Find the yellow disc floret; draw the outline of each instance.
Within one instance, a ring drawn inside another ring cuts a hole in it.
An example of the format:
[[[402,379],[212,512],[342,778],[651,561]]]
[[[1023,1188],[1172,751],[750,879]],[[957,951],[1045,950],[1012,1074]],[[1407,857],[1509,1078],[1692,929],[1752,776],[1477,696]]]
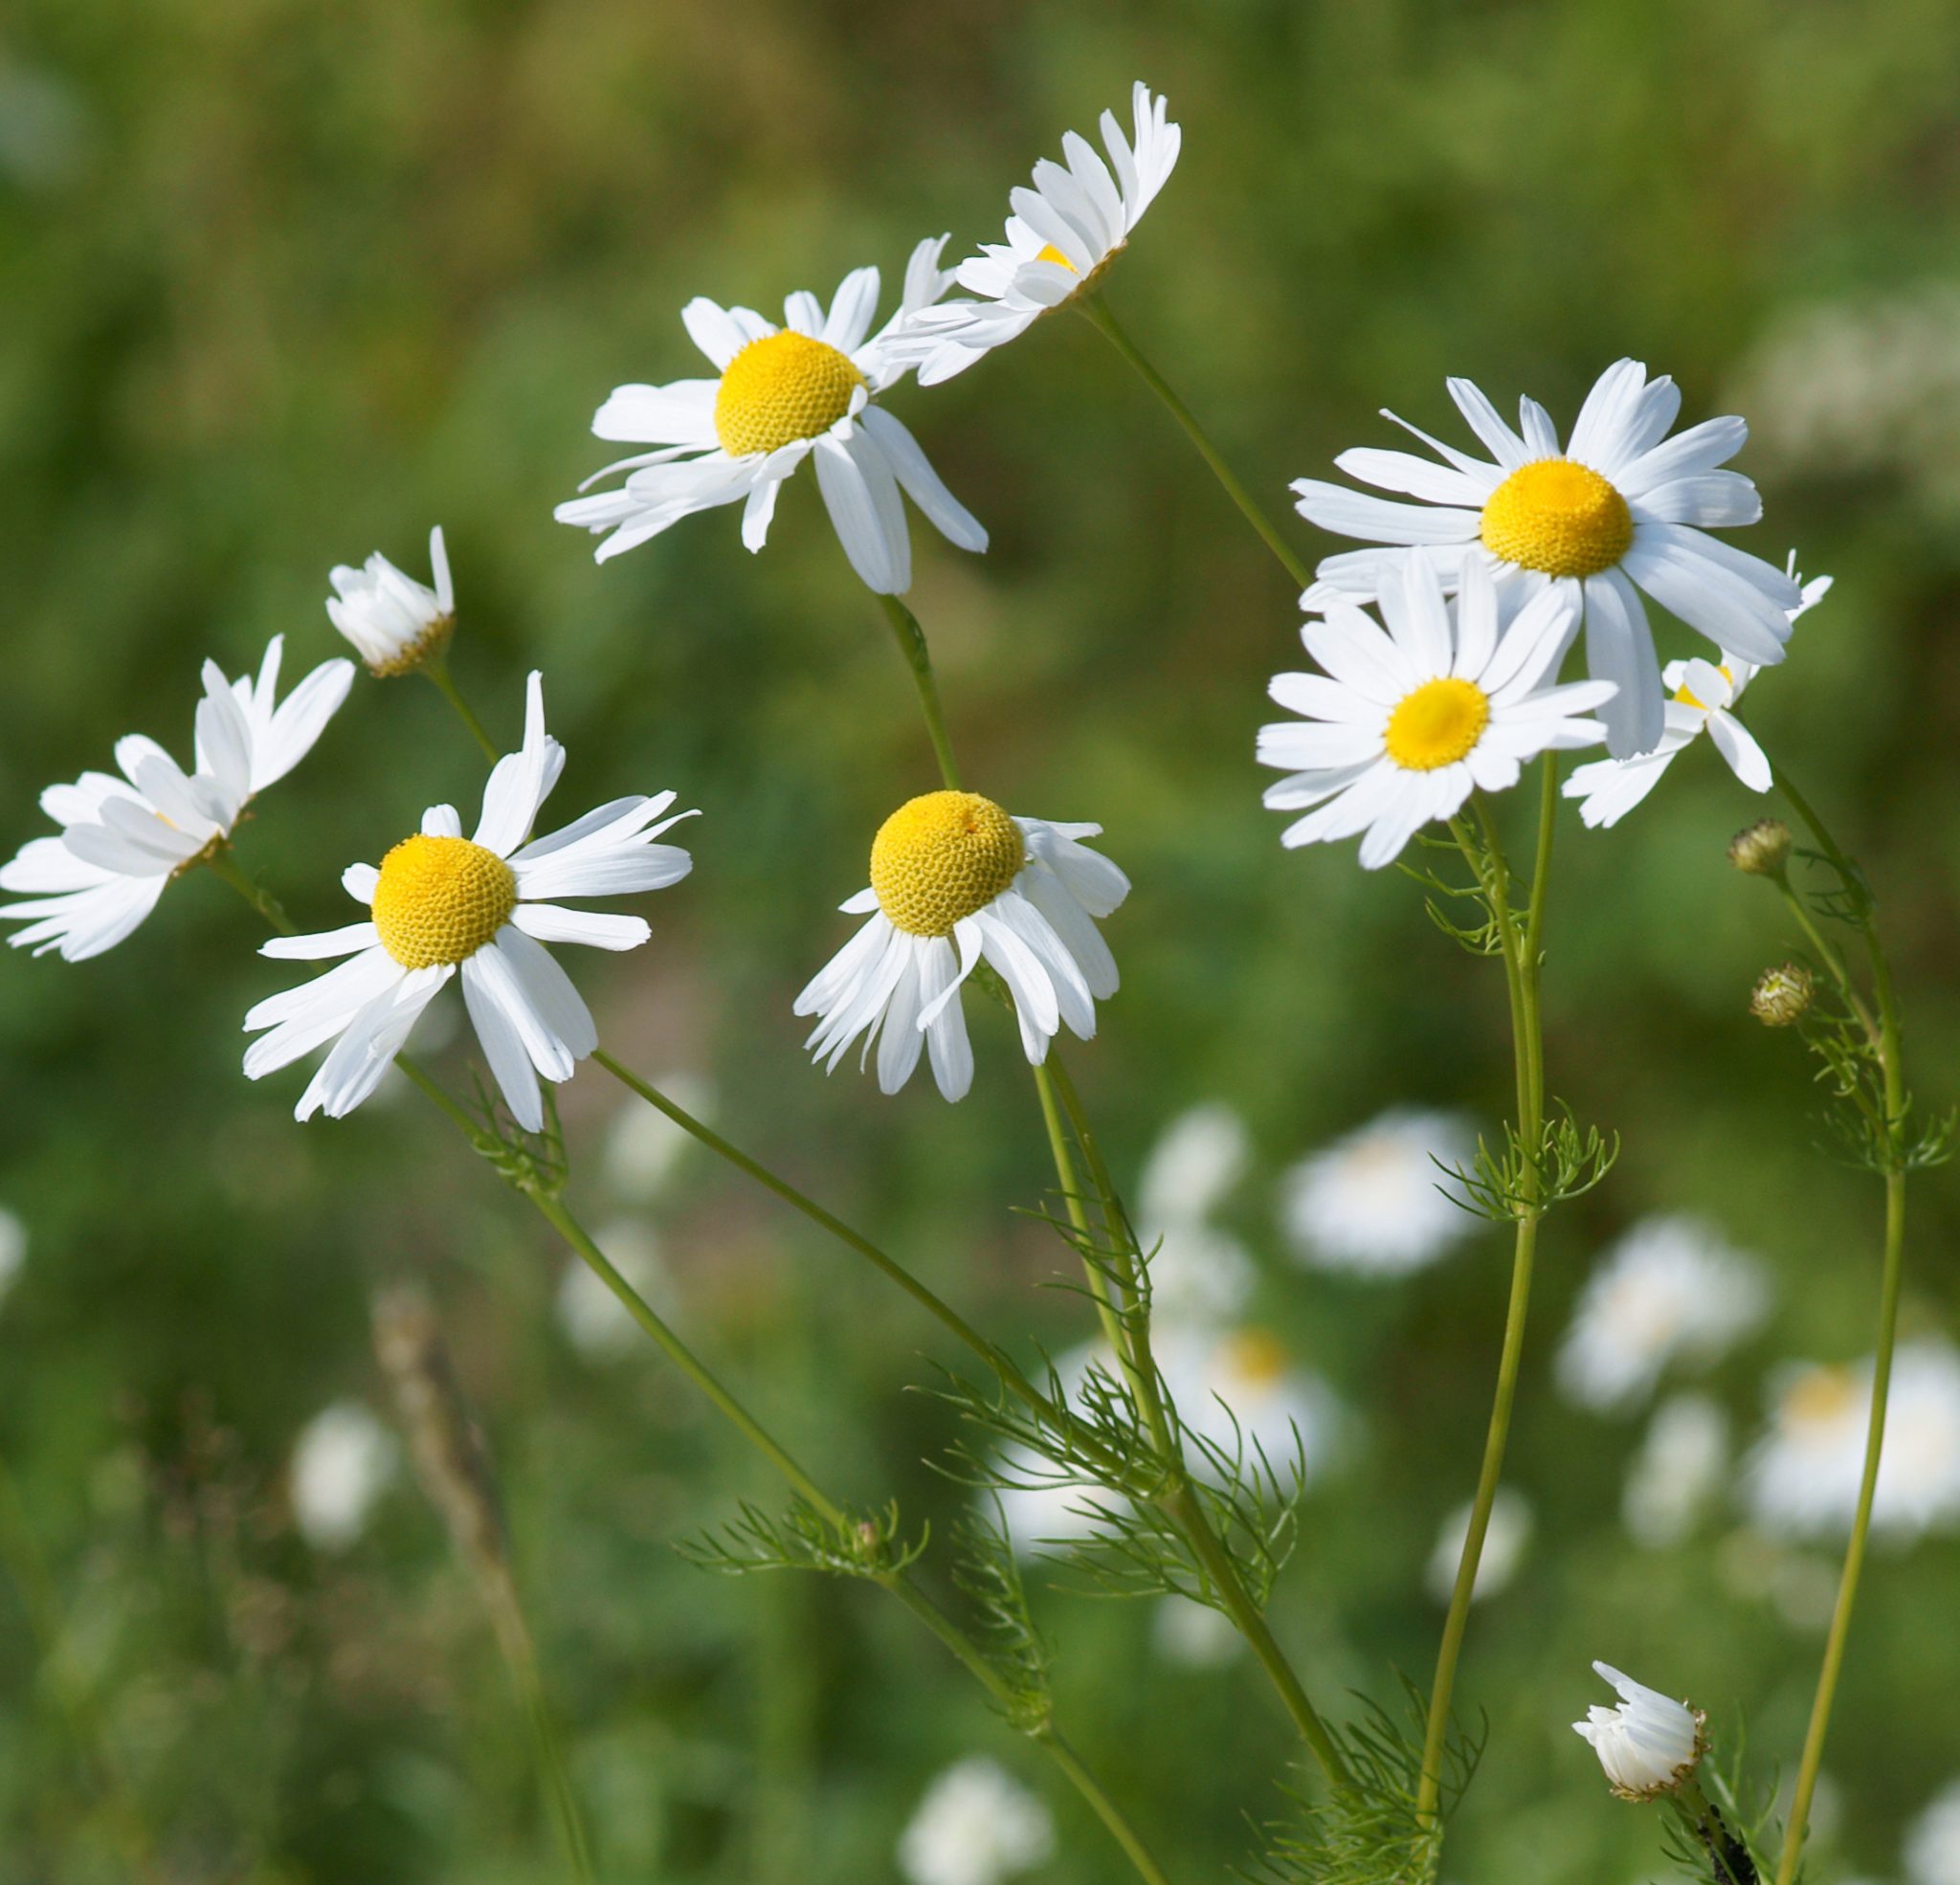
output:
[[[1217,1371],[1225,1384],[1245,1387],[1271,1387],[1284,1376],[1289,1363],[1288,1352],[1277,1336],[1262,1328],[1247,1326],[1227,1337],[1220,1347]]]
[[[853,394],[867,383],[855,363],[836,347],[791,329],[751,341],[731,358],[722,376],[714,408],[715,428],[723,448],[733,457],[771,452],[795,440],[819,437],[848,411]]]
[[[508,864],[493,851],[462,838],[416,834],[394,846],[382,860],[371,911],[381,942],[394,960],[409,969],[461,963],[490,942],[509,918],[518,901],[516,880]]]
[[[1558,456],[1528,463],[1508,476],[1484,503],[1480,529],[1481,543],[1496,556],[1524,567],[1556,576],[1582,577],[1598,573],[1617,564],[1632,543],[1634,525],[1626,500],[1611,482],[1589,466]]]
[[[1060,266],[1072,274],[1080,273],[1068,256],[1054,244],[1045,244],[1033,258],[1037,262],[1051,263]]]
[[[1684,682],[1675,692],[1673,697],[1676,701],[1705,713],[1713,710],[1693,694]],[[1733,691],[1734,676],[1726,663],[1717,669]]]
[[[1424,683],[1401,700],[1391,714],[1384,735],[1387,755],[1397,766],[1414,771],[1430,771],[1459,762],[1475,747],[1489,721],[1489,699],[1475,683],[1457,677],[1440,677]]]
[[[895,927],[916,936],[944,937],[1008,889],[1025,862],[1025,843],[1019,828],[998,805],[975,793],[943,789],[911,799],[885,821],[872,846],[870,876],[880,909]]]

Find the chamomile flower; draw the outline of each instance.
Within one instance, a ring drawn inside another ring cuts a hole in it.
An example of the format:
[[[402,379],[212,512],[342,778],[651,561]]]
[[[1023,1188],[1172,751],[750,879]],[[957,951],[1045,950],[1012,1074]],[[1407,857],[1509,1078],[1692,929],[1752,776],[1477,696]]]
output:
[[[1133,135],[1126,139],[1113,113],[1104,111],[1100,121],[1108,165],[1081,136],[1070,130],[1061,140],[1066,167],[1044,159],[1034,167],[1034,188],[1013,188],[1004,243],[988,245],[953,271],[957,281],[974,297],[922,308],[907,320],[899,341],[918,362],[921,386],[948,379],[990,351],[1015,338],[1041,316],[1097,287],[1169,175],[1180,152],[1181,129],[1168,120],[1168,102],[1138,80],[1133,89]]]
[[[1910,1825],[1903,1848],[1904,1873],[1912,1885],[1960,1885],[1960,1777],[1949,1783]]]
[[[1112,997],[1119,985],[1117,966],[1093,920],[1109,916],[1128,894],[1129,881],[1118,867],[1080,842],[1102,828],[1010,816],[1000,806],[975,793],[942,789],[910,800],[885,820],[871,848],[871,885],[839,907],[869,920],[795,1000],[794,1013],[820,1017],[807,1046],[832,1071],[861,1033],[866,1059],[877,1045],[880,1088],[890,1095],[903,1087],[926,1047],[941,1093],[951,1101],[965,1096],[974,1064],[960,998],[964,983],[984,957],[1012,993],[1026,1057],[1038,1066],[1062,1024],[1085,1041],[1095,1033],[1094,1001]]]
[[[1691,1777],[1706,1750],[1704,1712],[1648,1688],[1608,1665],[1595,1661],[1593,1669],[1621,1697],[1618,1707],[1591,1706],[1586,1720],[1573,1724],[1576,1732],[1593,1747],[1615,1794],[1636,1802],[1649,1802],[1673,1791]]]
[[[324,605],[335,627],[355,649],[375,677],[390,677],[413,671],[445,651],[455,627],[455,595],[441,526],[431,529],[430,555],[434,583],[433,589],[406,574],[376,550],[360,568],[338,565],[329,573],[335,593]]]
[[[1701,659],[1671,661],[1662,671],[1662,683],[1669,691],[1661,738],[1653,751],[1623,760],[1607,759],[1578,766],[1565,784],[1563,795],[1579,800],[1582,822],[1592,828],[1610,828],[1652,792],[1676,757],[1705,730],[1719,754],[1744,787],[1760,793],[1769,790],[1774,779],[1770,763],[1757,742],[1734,716],[1734,706],[1759,669],[1724,648],[1719,665]],[[1793,580],[1801,584],[1801,601],[1790,613],[1792,624],[1828,592],[1833,579],[1824,575],[1805,584],[1794,572],[1793,556],[1787,566]]]
[[[1500,1486],[1494,1495],[1472,1589],[1473,1603],[1501,1595],[1513,1583],[1536,1530],[1535,1512],[1524,1496],[1511,1487]],[[1450,1603],[1475,1509],[1467,1502],[1451,1513],[1442,1523],[1427,1565],[1425,1581],[1429,1595],[1439,1604]]]
[[[373,1506],[399,1470],[399,1448],[391,1431],[359,1402],[342,1400],[331,1405],[311,1420],[296,1441],[290,1467],[290,1494],[294,1517],[301,1534],[317,1549],[332,1552],[344,1551],[361,1537]]]
[[[1729,1462],[1728,1417],[1715,1401],[1700,1393],[1678,1393],[1657,1408],[1640,1450],[1630,1467],[1621,1500],[1622,1519],[1629,1534],[1641,1547],[1658,1550],[1671,1547],[1687,1538],[1726,1482]]]
[[[562,1083],[598,1044],[592,1018],[575,987],[543,944],[560,942],[625,951],[650,940],[643,918],[571,909],[552,899],[646,892],[678,882],[692,866],[687,852],[655,840],[690,812],[667,813],[675,794],[617,798],[545,837],[525,841],[564,765],[564,748],[545,732],[541,676],[529,676],[523,746],[492,768],[475,835],[465,840],[456,809],[443,805],[425,812],[420,831],[390,849],[379,867],[356,864],[342,876],[349,895],[371,910],[368,920],[329,932],[271,940],[261,949],[269,957],[298,960],[347,959],[316,980],[258,1003],[245,1018],[247,1031],[269,1031],[246,1052],[244,1072],[255,1080],[328,1043],[334,1044],[296,1108],[296,1118],[344,1117],[371,1094],[434,995],[459,971],[466,1009],[503,1097],[520,1124],[534,1132],[544,1125],[538,1076]]]
[[[1744,1462],[1743,1496],[1750,1515],[1761,1531],[1783,1540],[1843,1535],[1852,1526],[1861,1476],[1871,1407],[1872,1364],[1869,1359],[1853,1365],[1814,1364],[1786,1371],[1775,1380],[1771,1427]],[[1888,1402],[1885,1439],[1870,1520],[1874,1536],[1905,1542],[1928,1532],[1960,1529],[1960,1353],[1940,1338],[1925,1337],[1898,1346]]]
[[[935,1778],[902,1834],[897,1849],[899,1869],[911,1885],[996,1885],[1044,1863],[1055,1851],[1055,1828],[1043,1804],[991,1759],[973,1756],[958,1763]]]
[[[1283,673],[1268,689],[1278,704],[1305,718],[1259,728],[1258,762],[1291,773],[1263,795],[1269,809],[1307,811],[1281,836],[1287,848],[1366,832],[1359,852],[1363,868],[1377,869],[1392,861],[1421,826],[1455,815],[1475,788],[1501,790],[1517,782],[1523,762],[1546,751],[1595,744],[1604,729],[1582,715],[1611,699],[1612,685],[1602,680],[1555,685],[1556,671],[1575,623],[1574,603],[1558,588],[1496,588],[1481,563],[1464,564],[1459,597],[1448,603],[1435,566],[1420,552],[1406,555],[1378,598],[1385,631],[1352,601],[1336,595],[1303,629],[1303,641],[1325,674]]]
[[[1479,1222],[1447,1189],[1447,1171],[1467,1166],[1477,1148],[1470,1121],[1456,1114],[1397,1106],[1293,1166],[1281,1180],[1281,1219],[1298,1260],[1309,1266],[1379,1277],[1403,1275],[1428,1266],[1477,1231]]]
[[[1650,1394],[1668,1364],[1678,1362],[1704,1369],[1758,1326],[1769,1310],[1770,1293],[1764,1267],[1756,1258],[1732,1248],[1715,1228],[1689,1215],[1653,1217],[1634,1226],[1599,1264],[1580,1297],[1558,1357],[1558,1378],[1566,1395],[1578,1404],[1602,1412],[1627,1410]]]
[[[310,751],[351,686],[354,666],[342,658],[316,667],[281,702],[276,696],[284,638],[273,637],[256,676],[229,680],[213,661],[204,665],[205,696],[196,708],[194,765],[188,774],[158,743],[142,735],[126,736],[114,748],[122,777],[95,771],[43,792],[41,807],[62,829],[61,836],[32,839],[0,872],[0,890],[29,894],[27,900],[0,906],[0,916],[27,921],[11,942],[76,962],[102,953],[127,938],[150,914],[167,884],[219,851],[256,794],[284,777]]]
[[[1165,1329],[1155,1344],[1156,1358],[1189,1438],[1191,1470],[1201,1477],[1214,1477],[1215,1462],[1206,1456],[1207,1450],[1243,1464],[1249,1476],[1261,1454],[1283,1479],[1298,1467],[1303,1486],[1318,1480],[1339,1453],[1344,1416],[1339,1401],[1322,1376],[1296,1363],[1283,1342],[1263,1326],[1244,1325],[1216,1336],[1208,1331]]]
[[[1338,554],[1322,561],[1307,603],[1378,596],[1391,588],[1408,545],[1426,545],[1450,583],[1477,566],[1513,581],[1528,594],[1553,589],[1585,620],[1590,673],[1618,688],[1606,709],[1609,750],[1619,759],[1655,750],[1665,732],[1662,682],[1641,592],[1717,643],[1757,666],[1779,663],[1801,593],[1790,575],[1704,533],[1757,521],[1762,504],[1750,479],[1721,468],[1744,444],[1748,427],[1737,416],[1707,420],[1669,438],[1682,398],[1670,378],[1649,381],[1643,364],[1621,359],[1595,382],[1563,450],[1549,417],[1534,400],[1521,399],[1519,433],[1507,426],[1482,392],[1467,380],[1449,380],[1451,398],[1496,462],[1479,460],[1394,419],[1438,453],[1444,464],[1401,452],[1358,448],[1337,457],[1337,466],[1366,483],[1416,498],[1416,504],[1397,503],[1310,478],[1294,483],[1302,514],[1327,530],[1391,546]]]
[[[918,244],[909,262],[899,314],[875,335],[870,331],[879,297],[880,271],[862,267],[846,277],[827,310],[807,291],[789,296],[782,328],[751,310],[696,298],[681,312],[689,335],[715,368],[715,377],[617,387],[594,416],[591,430],[601,438],[652,446],[595,473],[583,489],[619,471],[628,474],[621,488],[558,505],[557,520],[601,534],[600,562],[636,546],[693,512],[742,502],[742,542],[753,553],[765,543],[781,483],[809,456],[846,555],[858,574],[875,592],[898,595],[911,587],[911,557],[902,489],[948,541],[969,551],[985,550],[988,533],[946,488],[908,429],[875,403],[911,366],[893,339],[903,320],[944,293],[952,277],[937,266],[945,236]]]

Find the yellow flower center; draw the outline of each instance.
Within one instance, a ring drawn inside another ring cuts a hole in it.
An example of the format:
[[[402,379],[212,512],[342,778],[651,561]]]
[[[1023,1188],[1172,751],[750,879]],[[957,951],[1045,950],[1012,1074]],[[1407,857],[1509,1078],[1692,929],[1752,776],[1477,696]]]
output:
[[[911,799],[885,821],[871,847],[871,884],[883,915],[899,929],[914,935],[941,937],[1008,890],[1025,861],[1025,843],[1019,828],[998,805],[975,793],[943,789]]]
[[[1080,273],[1072,262],[1055,244],[1045,244],[1033,258],[1037,262],[1053,263],[1060,266],[1072,274]]]
[[[1566,457],[1536,460],[1510,474],[1484,503],[1480,529],[1481,541],[1494,555],[1524,567],[1557,576],[1589,576],[1616,565],[1632,543],[1634,525],[1625,499],[1606,478],[1590,467]]]
[[[855,390],[865,385],[864,376],[845,353],[827,344],[791,329],[751,341],[731,359],[722,375],[714,408],[715,428],[723,447],[732,457],[771,452],[795,440],[820,436],[847,412]]]
[[[1411,771],[1430,771],[1458,762],[1475,747],[1489,721],[1489,701],[1482,690],[1472,682],[1458,677],[1441,677],[1425,682],[1398,703],[1390,717],[1384,737],[1387,754],[1396,765]]]
[[[1684,684],[1677,689],[1673,698],[1676,701],[1704,712],[1711,711],[1707,704],[1702,701]],[[1717,670],[1729,684],[1732,694],[1734,683],[1734,676],[1725,662]]]
[[[1851,1411],[1856,1396],[1856,1386],[1850,1369],[1840,1366],[1820,1365],[1809,1368],[1793,1381],[1784,1395],[1784,1411],[1793,1424],[1800,1426],[1820,1426],[1834,1423]]]
[[[1235,1383],[1244,1386],[1270,1387],[1284,1376],[1290,1359],[1282,1342],[1269,1331],[1259,1328],[1244,1328],[1227,1337],[1220,1346],[1217,1368],[1223,1383]]]
[[[415,834],[399,843],[384,856],[372,900],[372,916],[383,945],[396,962],[410,970],[462,962],[489,942],[511,915],[518,901],[515,876],[503,859],[486,848],[461,838]]]

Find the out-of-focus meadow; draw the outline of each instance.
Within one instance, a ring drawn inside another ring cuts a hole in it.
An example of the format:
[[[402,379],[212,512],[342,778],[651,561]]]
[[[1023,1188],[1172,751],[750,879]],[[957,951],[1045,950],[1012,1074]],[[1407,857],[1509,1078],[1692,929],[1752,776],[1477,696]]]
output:
[[[445,525],[459,596],[458,679],[514,743],[523,672],[540,665],[568,750],[566,815],[623,791],[674,786],[696,873],[647,913],[650,948],[574,964],[610,1045],[886,1241],[991,1330],[1060,1354],[1084,1337],[1061,1245],[1029,1214],[1051,1187],[1039,1119],[1009,1031],[977,1008],[973,1093],[948,1108],[922,1076],[896,1100],[802,1056],[791,999],[845,935],[876,824],[936,779],[904,671],[804,476],[751,559],[728,511],[699,517],[603,569],[550,508],[608,456],[590,410],[614,384],[702,370],[679,324],[696,294],[765,307],[875,260],[892,292],[912,243],[992,239],[1011,186],[1141,76],[1169,94],[1183,162],[1111,279],[1112,304],[1276,510],[1348,444],[1394,442],[1379,406],[1457,438],[1444,376],[1478,378],[1503,406],[1530,389],[1568,424],[1594,372],[1623,353],[1674,374],[1688,419],[1743,410],[1770,521],[1740,539],[1835,574],[1749,721],[1870,867],[1899,965],[1917,1086],[1944,1102],[1960,1063],[1960,20],[1949,3],[934,5],[24,0],[0,27],[0,510],[7,571],[0,851],[45,830],[34,796],[139,727],[184,753],[199,661],[341,652],[322,608],[328,568],[377,548],[421,570],[427,530]],[[675,1541],[777,1490],[645,1344],[562,1297],[565,1253],[411,1091],[343,1121],[295,1125],[299,1078],[239,1075],[239,1018],[295,977],[255,956],[254,918],[204,876],[175,886],[130,942],[98,962],[0,959],[0,1201],[25,1227],[25,1253],[0,1312],[0,1880],[124,1880],[145,1840],[164,1877],[258,1884],[535,1881],[566,1875],[478,1588],[401,1462],[363,1513],[295,1519],[295,1443],[324,1408],[393,1409],[370,1342],[370,1302],[389,1284],[418,1281],[435,1302],[501,1483],[520,1585],[607,1878],[799,1882],[897,1876],[895,1848],[932,1777],[985,1751],[1045,1797],[1060,1840],[1036,1879],[1115,1879],[1121,1859],[895,1606],[859,1585],[714,1577]],[[1355,1279],[1294,1261],[1281,1210],[1282,1174],[1302,1156],[1396,1104],[1452,1109],[1488,1130],[1510,1090],[1501,979],[1431,927],[1406,876],[1356,869],[1349,846],[1283,854],[1251,757],[1267,675],[1299,662],[1294,588],[1115,354],[1071,316],[895,409],[985,523],[983,559],[915,529],[916,589],[969,775],[1016,809],[1102,825],[1137,887],[1106,930],[1124,970],[1101,1036],[1069,1055],[1121,1176],[1194,1103],[1220,1101],[1253,1148],[1214,1216],[1258,1265],[1247,1317],[1325,1382],[1346,1412],[1304,1511],[1273,1621],[1320,1696],[1427,1678],[1441,1612],[1426,1583],[1439,1527],[1469,1496],[1506,1285],[1503,1240],[1488,1228],[1401,1279]],[[1447,1872],[1457,1879],[1634,1881],[1659,1874],[1654,1818],[1615,1803],[1569,1722],[1601,1697],[1591,1657],[1691,1694],[1761,1777],[1794,1766],[1838,1544],[1759,1534],[1734,1495],[1637,1544],[1621,1508],[1654,1396],[1602,1416],[1560,1390],[1555,1355],[1598,1254],[1635,1221],[1687,1210],[1766,1266],[1765,1319],[1702,1388],[1751,1443],[1787,1360],[1856,1361],[1875,1317],[1877,1186],[1821,1150],[1801,1052],[1746,1011],[1749,980],[1798,941],[1775,899],[1723,858],[1759,810],[1704,744],[1611,833],[1562,821],[1547,976],[1551,1089],[1626,1149],[1599,1190],[1552,1221],[1507,1481],[1536,1519],[1507,1587],[1478,1603],[1459,1694],[1488,1747]],[[828,1481],[865,1505],[896,1496],[911,1527],[956,1519],[963,1496],[925,1464],[956,1436],[928,1393],[951,1355],[909,1304],[699,1150],[620,1126],[621,1094],[589,1068],[564,1094],[574,1203]],[[1290,1739],[1254,1667],[1166,1624],[1149,1607],[1041,1589],[1060,1704],[1085,1751],[1181,1878],[1216,1877],[1279,1816]],[[1897,1876],[1903,1829],[1960,1769],[1960,1546],[1949,1513],[1911,1547],[1875,1553],[1829,1756],[1815,1876]],[[427,804],[480,790],[481,764],[434,691],[364,679],[315,754],[270,796],[240,851],[309,929],[345,920],[341,867],[398,837]],[[1908,1335],[1951,1336],[1959,1297],[1949,1176],[1916,1188]]]

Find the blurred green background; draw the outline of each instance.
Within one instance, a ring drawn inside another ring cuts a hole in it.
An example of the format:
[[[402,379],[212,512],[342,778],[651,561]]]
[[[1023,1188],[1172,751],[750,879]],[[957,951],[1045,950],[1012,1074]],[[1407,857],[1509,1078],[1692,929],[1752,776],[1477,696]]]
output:
[[[954,1108],[801,1059],[790,1003],[846,934],[870,832],[899,799],[933,784],[930,754],[887,632],[843,564],[810,478],[751,560],[730,512],[594,570],[589,540],[549,517],[578,479],[612,455],[587,433],[614,383],[702,371],[676,316],[693,294],[766,308],[875,259],[893,293],[911,242],[947,227],[952,255],[993,236],[1011,185],[1142,76],[1169,94],[1183,162],[1112,280],[1112,304],[1276,510],[1354,443],[1393,443],[1378,406],[1459,437],[1445,373],[1533,392],[1564,424],[1595,372],[1629,352],[1685,392],[1684,420],[1741,410],[1771,519],[1743,542],[1838,588],[1749,699],[1771,751],[1836,818],[1883,897],[1918,1081],[1943,1102],[1960,1044],[1960,22],[1949,0],[913,6],[675,0],[24,0],[0,24],[0,515],[6,516],[0,850],[44,830],[33,798],[140,726],[182,754],[198,662],[252,663],[288,634],[288,674],[340,650],[321,607],[328,566],[379,546],[414,572],[431,522],[447,526],[463,623],[457,671],[499,735],[515,739],[523,671],[546,673],[567,810],[669,784],[708,814],[688,829],[695,875],[647,905],[653,947],[577,973],[610,1044],[653,1074],[711,1086],[717,1120],[916,1264],[988,1328],[1059,1350],[1081,1338],[1079,1299],[1042,1287],[1064,1253],[1016,1209],[1052,1181],[1006,1028],[977,1009],[973,1094]],[[565,1875],[523,1728],[468,1575],[406,1472],[339,1549],[294,1529],[287,1463],[320,1409],[348,1398],[390,1419],[368,1304],[380,1284],[417,1277],[435,1297],[503,1484],[519,1576],[608,1878],[822,1881],[895,1877],[893,1849],[932,1775],[987,1750],[1050,1799],[1061,1852],[1037,1878],[1125,1874],[1077,1801],[875,1592],[805,1580],[717,1580],[671,1542],[777,1493],[651,1351],[594,1360],[552,1314],[562,1252],[413,1096],[302,1130],[296,1076],[247,1084],[236,1071],[244,1009],[290,979],[214,879],[178,884],[135,940],[83,965],[0,960],[0,1201],[25,1223],[28,1252],[0,1318],[6,1578],[0,1579],[0,1880],[122,1880],[132,1823],[156,1841],[157,1876],[237,1881],[543,1881]],[[1254,765],[1265,677],[1298,663],[1293,588],[1118,360],[1083,322],[1048,322],[949,386],[893,397],[952,487],[993,532],[984,560],[915,528],[922,615],[970,776],[1018,810],[1099,821],[1137,889],[1108,930],[1125,977],[1101,1036],[1070,1056],[1121,1172],[1133,1177],[1164,1123],[1200,1099],[1246,1119],[1258,1148],[1225,1213],[1262,1262],[1258,1313],[1352,1414],[1349,1446],[1310,1497],[1274,1621],[1317,1694],[1427,1679],[1440,1613],[1422,1582],[1437,1525],[1469,1494],[1502,1319],[1505,1255],[1490,1234],[1399,1284],[1355,1283],[1285,1260],[1274,1183],[1291,1161],[1393,1102],[1457,1106],[1490,1123],[1510,1087],[1501,987],[1430,928],[1406,878],[1363,876],[1348,847],[1283,854]],[[1655,1819],[1608,1797],[1570,1730],[1597,1654],[1708,1704],[1730,1744],[1745,1710],[1754,1772],[1793,1766],[1820,1647],[1814,1607],[1769,1590],[1829,1579],[1828,1549],[1754,1578],[1731,1510],[1675,1548],[1628,1542],[1619,1490],[1641,1424],[1574,1412],[1554,1391],[1550,1359],[1594,1254],[1631,1220],[1692,1209],[1770,1261],[1777,1308],[1711,1379],[1746,1434],[1779,1358],[1857,1356],[1869,1346],[1877,1187],[1817,1150],[1807,1066],[1744,1009],[1752,975],[1794,940],[1773,898],[1734,876],[1722,848],[1758,811],[1704,745],[1612,834],[1562,830],[1548,972],[1551,1085],[1626,1154],[1608,1184],[1553,1222],[1508,1478],[1538,1515],[1514,1583],[1478,1607],[1459,1697],[1490,1719],[1446,1873],[1459,1880],[1635,1880],[1659,1875]],[[657,1239],[680,1325],[847,1496],[898,1496],[915,1525],[961,1500],[924,1462],[952,1438],[933,1400],[909,1392],[951,1356],[879,1280],[704,1157],[689,1157],[640,1205],[603,1157],[621,1096],[592,1070],[567,1091],[573,1203]],[[1179,1877],[1219,1877],[1280,1814],[1290,1738],[1240,1658],[1214,1670],[1167,1662],[1147,1608],[1041,1590],[1064,1718]],[[1896,1874],[1901,1826],[1960,1766],[1960,1547],[1949,1537],[1875,1558],[1827,1764],[1838,1805],[1814,1876]],[[309,928],[341,922],[339,870],[380,854],[427,802],[474,802],[480,764],[430,688],[365,680],[241,852]],[[1951,1333],[1955,1205],[1950,1177],[1916,1187],[1906,1326]]]

